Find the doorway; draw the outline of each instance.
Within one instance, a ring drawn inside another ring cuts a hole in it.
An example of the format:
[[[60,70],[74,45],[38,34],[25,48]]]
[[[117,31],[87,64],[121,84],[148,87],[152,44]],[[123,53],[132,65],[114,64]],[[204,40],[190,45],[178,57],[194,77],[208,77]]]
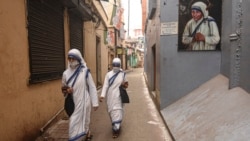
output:
[[[153,68],[153,77],[152,82],[153,80],[152,85],[152,91],[155,91],[156,89],[156,47],[155,44],[152,48],[152,52],[153,62],[153,66],[152,64]]]
[[[97,84],[97,88],[98,87],[102,85],[101,74],[101,51],[100,38],[98,37],[96,37],[96,76],[97,82],[96,80]]]

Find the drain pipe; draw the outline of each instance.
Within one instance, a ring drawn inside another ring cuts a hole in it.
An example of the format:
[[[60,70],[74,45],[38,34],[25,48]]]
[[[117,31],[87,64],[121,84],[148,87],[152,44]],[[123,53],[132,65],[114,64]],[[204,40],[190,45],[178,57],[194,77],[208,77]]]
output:
[[[51,124],[52,121],[65,109],[63,108],[59,110],[47,123],[41,128],[40,127],[40,132],[43,133],[48,125]]]

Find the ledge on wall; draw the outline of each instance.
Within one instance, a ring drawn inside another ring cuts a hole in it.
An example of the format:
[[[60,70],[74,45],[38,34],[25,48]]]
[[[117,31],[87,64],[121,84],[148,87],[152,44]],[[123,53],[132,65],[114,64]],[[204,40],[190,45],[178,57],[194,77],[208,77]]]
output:
[[[242,140],[249,140],[250,136],[249,132],[250,130],[250,125],[245,123],[250,123],[250,95],[246,91],[239,87],[229,89],[229,80],[224,75],[219,74],[190,93],[164,109],[161,112],[172,134],[175,139],[180,141],[185,140],[225,140],[229,141]]]

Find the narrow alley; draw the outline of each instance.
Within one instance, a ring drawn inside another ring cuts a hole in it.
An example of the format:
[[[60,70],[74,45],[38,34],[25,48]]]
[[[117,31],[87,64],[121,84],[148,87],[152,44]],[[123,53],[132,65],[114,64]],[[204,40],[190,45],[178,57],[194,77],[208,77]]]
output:
[[[145,81],[143,74],[143,68],[139,68],[131,70],[127,74],[129,82],[129,87],[127,90],[130,97],[130,103],[125,105],[125,111],[124,120],[122,124],[122,130],[120,135],[118,138],[114,139],[112,137],[111,123],[108,114],[106,110],[106,103],[104,102],[100,103],[100,108],[96,111],[92,111],[91,122],[90,128],[93,135],[92,141],[113,141],[111,140],[122,141],[172,141],[170,136],[161,117],[154,104],[149,94]],[[64,119],[58,121],[55,125],[51,127],[44,133],[43,137],[37,140],[43,140],[64,141],[68,140],[68,120],[62,120]],[[98,90],[98,94],[100,94],[101,90],[102,89]]]

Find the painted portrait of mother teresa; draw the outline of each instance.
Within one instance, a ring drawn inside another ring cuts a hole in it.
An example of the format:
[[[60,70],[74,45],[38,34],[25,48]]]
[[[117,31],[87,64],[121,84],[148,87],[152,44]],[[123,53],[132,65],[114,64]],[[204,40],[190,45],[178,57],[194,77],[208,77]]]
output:
[[[221,0],[216,0],[212,1],[206,0],[180,0],[179,7],[179,50],[200,51],[211,51],[220,50],[220,29],[218,25],[220,25],[221,17]],[[216,3],[216,8],[215,6],[213,3]],[[210,15],[211,12],[211,17]],[[215,17],[212,16],[214,15]]]

